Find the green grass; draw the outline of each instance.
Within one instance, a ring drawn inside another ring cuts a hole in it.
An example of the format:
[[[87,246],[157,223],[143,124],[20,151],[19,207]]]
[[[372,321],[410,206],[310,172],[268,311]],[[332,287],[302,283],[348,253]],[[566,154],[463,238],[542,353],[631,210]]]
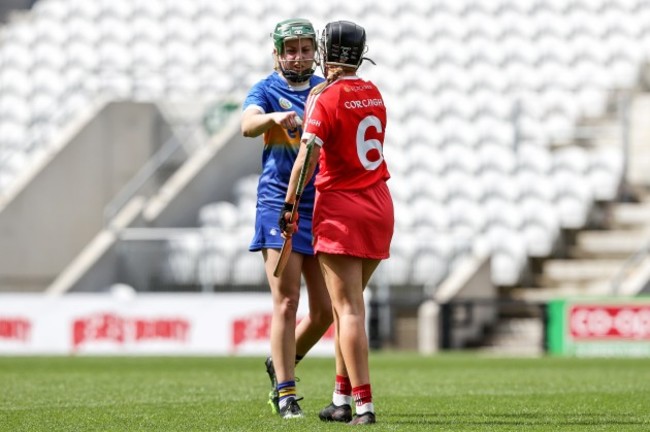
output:
[[[317,417],[318,410],[329,402],[333,386],[333,360],[328,358],[308,358],[298,367],[298,392],[306,398],[300,403],[308,417],[286,421],[272,415],[266,401],[269,385],[262,358],[202,358],[0,357],[0,431],[327,431],[346,430],[346,425],[321,423]],[[650,359],[505,358],[483,357],[473,354],[446,354],[433,357],[420,357],[410,354],[383,353],[371,355],[371,374],[378,424],[369,427],[374,431],[635,431],[650,430]]]

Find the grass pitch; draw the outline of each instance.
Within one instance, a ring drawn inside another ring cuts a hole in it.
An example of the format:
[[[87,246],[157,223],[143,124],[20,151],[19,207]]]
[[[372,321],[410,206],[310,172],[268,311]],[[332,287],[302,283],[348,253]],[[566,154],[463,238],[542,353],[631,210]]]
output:
[[[307,418],[283,420],[272,414],[266,402],[269,385],[262,358],[70,357],[0,357],[0,431],[324,431],[347,430],[347,425],[321,423],[317,416],[319,409],[329,403],[333,386],[333,358],[308,358],[298,368],[298,393],[306,398],[300,403]],[[371,374],[378,424],[369,427],[374,431],[650,431],[650,359],[504,358],[487,357],[474,354],[445,354],[432,357],[392,353],[372,353]]]

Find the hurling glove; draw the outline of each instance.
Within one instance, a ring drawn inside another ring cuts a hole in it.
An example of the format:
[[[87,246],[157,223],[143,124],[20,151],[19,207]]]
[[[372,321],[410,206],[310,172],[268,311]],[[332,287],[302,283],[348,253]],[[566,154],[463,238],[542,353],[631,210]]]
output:
[[[285,202],[282,210],[281,210],[278,222],[279,227],[282,232],[287,232],[287,228],[290,222],[290,216],[294,208],[294,204]],[[297,228],[298,217],[298,213],[296,211],[296,219],[294,222]]]

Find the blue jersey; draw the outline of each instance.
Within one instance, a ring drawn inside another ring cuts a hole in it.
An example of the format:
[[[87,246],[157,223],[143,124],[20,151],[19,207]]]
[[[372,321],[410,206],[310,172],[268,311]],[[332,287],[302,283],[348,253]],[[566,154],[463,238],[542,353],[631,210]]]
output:
[[[283,206],[293,165],[298,153],[302,131],[302,127],[291,130],[287,130],[278,125],[274,125],[263,134],[264,146],[262,156],[262,171],[258,186],[258,206],[279,211]],[[252,105],[260,108],[263,113],[295,111],[302,120],[306,101],[310,90],[325,79],[313,75],[307,84],[299,90],[291,88],[283,77],[275,72],[254,85],[249,92],[243,104],[243,111]],[[311,219],[315,194],[314,181],[315,175],[305,187],[299,206],[299,212],[302,218],[303,214]]]

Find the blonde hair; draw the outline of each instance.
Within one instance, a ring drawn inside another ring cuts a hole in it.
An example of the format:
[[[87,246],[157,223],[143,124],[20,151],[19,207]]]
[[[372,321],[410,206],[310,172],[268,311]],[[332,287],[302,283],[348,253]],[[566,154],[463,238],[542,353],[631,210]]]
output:
[[[338,79],[339,77],[348,72],[355,72],[357,68],[349,67],[338,66],[328,67],[328,74],[326,80],[322,82],[317,85],[310,91],[310,95],[316,95],[320,93],[329,85]]]

